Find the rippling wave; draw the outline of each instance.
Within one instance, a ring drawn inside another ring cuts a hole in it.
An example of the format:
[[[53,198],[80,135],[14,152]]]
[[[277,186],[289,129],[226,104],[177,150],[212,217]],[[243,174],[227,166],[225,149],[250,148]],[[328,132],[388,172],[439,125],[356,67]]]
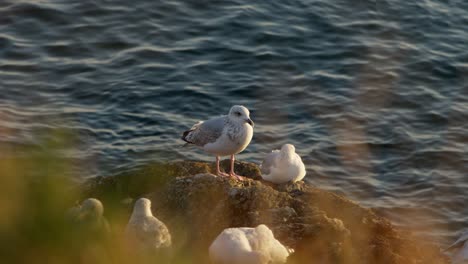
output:
[[[109,174],[155,160],[191,159],[208,160],[212,158],[195,149],[181,148],[180,134],[194,122],[227,112],[232,104],[243,104],[250,108],[256,124],[254,139],[246,151],[238,158],[259,163],[266,152],[287,142],[295,144],[308,167],[307,182],[349,195],[393,219],[396,223],[436,238],[443,244],[454,237],[461,228],[468,227],[467,189],[468,133],[468,49],[468,1],[342,1],[313,1],[301,0],[284,2],[258,1],[254,3],[242,0],[224,1],[120,1],[11,0],[0,2],[0,146],[14,150],[0,155],[26,155],[23,146],[42,144],[38,137],[53,137],[40,131],[62,127],[77,135],[73,145],[64,149],[63,156],[76,164],[76,173],[83,177]]]

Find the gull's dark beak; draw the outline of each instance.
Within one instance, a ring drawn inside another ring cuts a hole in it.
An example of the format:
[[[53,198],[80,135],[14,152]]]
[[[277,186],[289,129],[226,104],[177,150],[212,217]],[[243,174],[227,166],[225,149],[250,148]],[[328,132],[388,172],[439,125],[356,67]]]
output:
[[[245,121],[252,126],[253,127],[254,127],[254,123],[250,118]]]

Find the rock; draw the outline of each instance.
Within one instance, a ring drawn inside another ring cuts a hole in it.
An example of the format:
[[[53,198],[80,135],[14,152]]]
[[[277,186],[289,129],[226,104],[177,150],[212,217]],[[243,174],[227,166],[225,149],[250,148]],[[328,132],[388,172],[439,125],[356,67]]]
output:
[[[105,177],[90,179],[83,185],[84,195],[97,197],[101,199],[120,201],[128,197],[137,198],[143,196],[150,198],[153,204],[153,209],[172,232],[174,248],[197,263],[208,263],[208,247],[222,230],[229,227],[254,227],[260,224],[265,224],[271,229],[278,240],[295,251],[288,259],[288,263],[430,263],[448,263],[448,259],[440,253],[439,248],[425,241],[420,241],[410,234],[401,232],[386,219],[342,196],[309,185],[302,182],[274,185],[261,180],[259,168],[253,163],[236,162],[236,173],[250,178],[244,181],[223,177],[217,177],[211,174],[215,169],[212,163],[182,161],[170,163],[155,163],[135,172],[128,172],[112,177]],[[223,161],[221,165],[226,171],[229,165],[228,161]],[[117,207],[122,205],[117,201]]]

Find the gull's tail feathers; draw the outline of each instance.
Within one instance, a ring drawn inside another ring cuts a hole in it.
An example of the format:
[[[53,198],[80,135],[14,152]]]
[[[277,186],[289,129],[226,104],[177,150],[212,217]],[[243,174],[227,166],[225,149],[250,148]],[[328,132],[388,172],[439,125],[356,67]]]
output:
[[[183,140],[188,143],[183,146],[185,146],[189,144],[193,144],[193,142],[189,141],[187,138],[192,131],[195,131],[193,130],[188,130],[184,132],[183,133],[183,134],[181,138]]]

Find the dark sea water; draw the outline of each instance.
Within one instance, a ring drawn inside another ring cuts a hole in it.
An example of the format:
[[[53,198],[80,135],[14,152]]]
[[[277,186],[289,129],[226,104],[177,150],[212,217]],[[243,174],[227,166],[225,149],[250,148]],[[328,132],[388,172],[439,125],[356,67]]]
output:
[[[228,112],[231,105],[242,104],[249,108],[256,126],[252,143],[237,159],[259,163],[267,152],[286,143],[294,144],[308,168],[307,182],[347,195],[391,218],[397,224],[414,230],[443,244],[449,243],[468,223],[468,0],[428,0],[416,1],[396,0],[356,1],[348,0],[286,1],[202,0],[198,1],[48,0],[1,0],[0,5],[0,146],[5,150],[0,155],[27,155],[24,146],[41,144],[43,138],[54,137],[54,133],[37,133],[48,129],[65,128],[74,135],[73,144],[63,149],[63,157],[73,162],[78,177],[107,175],[153,161],[193,159],[210,161],[214,159],[195,148],[182,148],[181,133],[195,122]]]

